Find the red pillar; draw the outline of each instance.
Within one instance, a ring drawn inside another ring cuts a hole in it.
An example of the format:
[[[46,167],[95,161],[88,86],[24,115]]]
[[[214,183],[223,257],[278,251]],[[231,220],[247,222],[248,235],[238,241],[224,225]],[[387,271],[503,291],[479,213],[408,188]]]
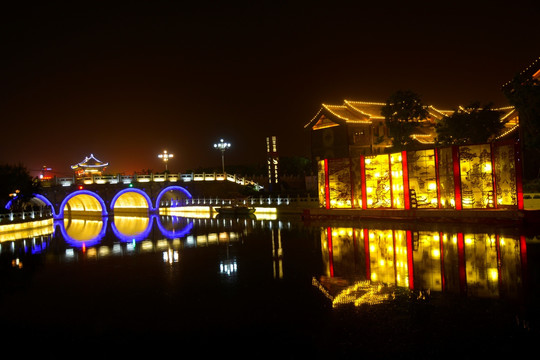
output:
[[[361,175],[361,189],[362,195],[361,193],[362,203],[362,209],[367,209],[367,203],[366,186],[365,165],[365,156],[361,155],[360,159]]]
[[[370,265],[370,256],[369,237],[369,231],[367,228],[363,229],[364,237],[365,257],[366,257],[365,262],[366,260],[366,274],[367,280],[371,280]]]
[[[409,281],[409,287],[411,290],[414,289],[414,279],[413,258],[413,249],[412,238],[412,234],[410,230],[406,230],[407,251],[407,261]]]
[[[492,180],[493,200],[493,207],[497,209],[497,197],[495,169],[495,144],[491,142],[490,146],[491,156],[491,164]]]
[[[393,192],[394,192],[392,185],[393,185],[392,173],[392,169],[391,154],[388,154],[389,177],[390,187],[391,204],[390,208],[394,208],[393,198],[394,196]]]
[[[466,268],[465,253],[463,233],[458,233],[457,235],[458,239],[457,243],[458,247],[458,266],[459,272],[460,288],[461,294],[465,294],[467,289],[466,276]]]
[[[455,198],[455,210],[462,210],[461,187],[460,165],[459,150],[459,146],[452,146],[452,152],[453,170],[455,193],[454,200]]]
[[[519,143],[515,143],[514,147],[515,159],[516,181],[516,186],[518,205],[519,210],[524,210],[523,189],[522,181],[523,177],[523,173],[522,158],[521,149]]]
[[[328,227],[327,229],[328,249],[329,259],[329,263],[330,277],[334,278],[333,259],[333,252],[332,235],[332,231],[331,227]]]
[[[410,207],[409,183],[408,170],[407,153],[406,151],[402,151],[401,153],[402,161],[403,182],[404,204],[404,209],[408,210]]]
[[[439,209],[441,208],[441,204],[440,185],[439,164],[439,156],[438,152],[439,152],[437,148],[435,150],[434,148],[435,162],[436,181],[437,193],[437,208]]]
[[[325,181],[325,195],[326,209],[329,209],[330,207],[330,197],[329,182],[328,163],[328,159],[325,159],[324,161]]]

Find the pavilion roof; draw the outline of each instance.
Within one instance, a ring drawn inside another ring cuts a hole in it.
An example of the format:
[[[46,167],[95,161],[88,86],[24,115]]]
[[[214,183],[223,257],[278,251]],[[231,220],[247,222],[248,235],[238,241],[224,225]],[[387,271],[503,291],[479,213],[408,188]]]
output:
[[[338,105],[322,104],[321,108],[313,118],[308,123],[304,125],[304,128],[310,128],[314,126],[320,121],[323,116],[329,120],[339,124],[370,124],[375,120],[385,120],[381,114],[381,110],[385,103],[360,101],[344,100],[343,105]],[[453,114],[456,109],[446,110],[439,109],[429,104],[426,108],[429,115],[427,122],[435,122]],[[518,114],[512,105],[507,107],[497,108],[493,109],[502,112],[501,120],[505,120],[510,119]]]
[[[76,169],[80,167],[85,168],[101,168],[109,165],[107,164],[109,163],[105,163],[99,160],[92,154],[89,155],[91,156],[84,157],[86,158],[82,161],[76,164],[71,166],[72,169]]]

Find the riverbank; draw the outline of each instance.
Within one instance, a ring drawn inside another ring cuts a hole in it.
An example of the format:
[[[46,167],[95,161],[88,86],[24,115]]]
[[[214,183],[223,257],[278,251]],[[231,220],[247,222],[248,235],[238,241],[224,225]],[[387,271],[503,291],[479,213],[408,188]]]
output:
[[[390,209],[328,209],[319,208],[315,209],[305,209],[302,215],[304,220],[334,219],[335,220],[346,219],[350,220],[371,219],[397,220],[404,221],[445,222],[484,223],[520,225],[526,225],[537,224],[540,220],[540,210],[518,210],[496,209],[474,209],[466,210],[444,209],[416,209],[412,210]]]

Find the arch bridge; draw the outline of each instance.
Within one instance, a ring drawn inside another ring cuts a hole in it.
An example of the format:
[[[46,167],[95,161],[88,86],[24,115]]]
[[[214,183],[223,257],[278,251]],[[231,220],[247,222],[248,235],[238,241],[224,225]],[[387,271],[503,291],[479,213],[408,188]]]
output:
[[[167,183],[156,183],[144,188],[133,187],[120,184],[98,185],[94,184],[65,187],[59,186],[44,188],[42,194],[35,194],[32,200],[33,205],[40,207],[51,207],[54,219],[59,219],[69,215],[100,216],[108,216],[113,214],[156,213],[160,207],[176,206],[192,198],[192,194],[183,186]]]

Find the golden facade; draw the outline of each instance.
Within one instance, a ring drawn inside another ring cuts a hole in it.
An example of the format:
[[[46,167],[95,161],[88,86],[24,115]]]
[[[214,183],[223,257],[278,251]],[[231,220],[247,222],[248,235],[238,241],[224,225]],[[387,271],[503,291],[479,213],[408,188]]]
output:
[[[335,159],[326,159],[318,162],[319,198],[320,206],[326,208],[395,209],[481,209],[500,208],[523,209],[520,162],[517,143],[507,141],[488,144],[467,145],[433,149]]]

